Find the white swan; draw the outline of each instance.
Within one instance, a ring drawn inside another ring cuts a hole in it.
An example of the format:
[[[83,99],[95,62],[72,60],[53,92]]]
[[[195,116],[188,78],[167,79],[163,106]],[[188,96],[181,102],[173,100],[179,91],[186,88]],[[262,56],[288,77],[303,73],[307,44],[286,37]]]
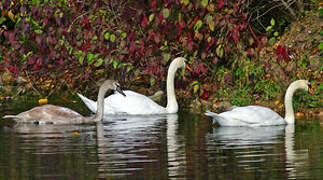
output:
[[[293,95],[296,90],[301,89],[307,91],[311,94],[313,94],[310,83],[306,80],[297,80],[290,84],[286,92],[284,101],[285,107],[285,118],[283,118],[277,113],[270,109],[266,107],[252,105],[252,106],[237,107],[230,111],[225,112],[218,114],[208,111],[206,111],[205,115],[213,117],[213,121],[218,123],[222,126],[263,126],[287,124],[294,124],[295,120],[293,107],[292,104],[292,99]]]
[[[167,81],[167,104],[166,108],[159,105],[152,100],[148,97],[138,93],[129,90],[125,91],[126,97],[121,96],[118,92],[110,96],[105,99],[105,103],[106,105],[104,110],[104,114],[116,114],[120,113],[131,114],[159,114],[176,113],[178,110],[178,104],[176,98],[174,87],[174,82],[175,74],[178,68],[182,67],[187,68],[192,71],[192,70],[186,63],[186,59],[182,57],[176,57],[171,63],[168,70]],[[93,101],[80,94],[78,95],[89,109],[93,112],[95,112],[97,107],[96,102]]]
[[[125,96],[125,95],[121,90],[119,85],[116,81],[112,80],[106,80],[101,86],[99,90],[97,106],[99,107],[94,117],[84,117],[80,114],[68,108],[47,104],[49,105],[44,105],[33,108],[30,110],[20,113],[17,115],[6,115],[3,117],[4,119],[9,118],[13,119],[19,123],[21,122],[26,123],[52,124],[74,124],[92,122],[96,122],[102,120],[103,116],[104,102],[104,96],[106,92],[110,89],[116,90],[120,93]]]

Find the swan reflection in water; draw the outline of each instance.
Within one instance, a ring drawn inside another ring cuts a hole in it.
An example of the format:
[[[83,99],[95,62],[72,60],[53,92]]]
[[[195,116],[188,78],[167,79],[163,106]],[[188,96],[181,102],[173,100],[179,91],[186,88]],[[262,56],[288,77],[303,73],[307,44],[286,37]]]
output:
[[[109,117],[105,116],[102,122],[88,124],[74,125],[66,125],[48,124],[44,125],[30,124],[19,124],[5,130],[15,134],[22,146],[25,153],[38,154],[42,160],[63,156],[66,154],[76,153],[78,158],[80,155],[84,161],[76,160],[81,167],[86,166],[92,170],[96,168],[96,174],[101,178],[120,176],[131,176],[136,174],[136,177],[159,176],[163,179],[174,177],[185,176],[186,168],[185,169],[186,160],[185,149],[184,145],[185,141],[183,135],[178,135],[178,114],[166,114],[168,115],[144,116],[123,116]],[[10,156],[8,161],[18,157]],[[73,156],[68,156],[69,159],[74,161]],[[61,166],[54,171],[60,172]],[[60,163],[66,168],[64,162]],[[92,152],[94,147],[95,153]],[[60,159],[59,157],[55,162]]]
[[[149,172],[153,174],[159,174],[161,179],[166,179],[169,177],[179,176],[179,174],[185,175],[185,158],[184,137],[177,135],[178,125],[178,114],[164,114],[166,115],[134,116],[129,115],[117,116],[105,116],[103,122],[97,123],[97,127],[98,161],[100,176],[101,177],[124,175],[139,174],[143,177],[149,176]]]
[[[216,147],[220,146],[222,150],[227,150],[234,149],[234,155],[238,166],[244,168],[245,170],[263,168],[257,164],[267,161],[267,156],[277,156],[281,155],[273,150],[271,150],[283,143],[285,152],[284,153],[286,167],[286,171],[289,178],[294,178],[299,176],[302,171],[296,171],[308,163],[308,154],[307,149],[295,150],[294,145],[294,137],[295,127],[293,123],[288,125],[274,126],[244,127],[226,127],[222,126],[222,127],[213,128],[213,132],[207,135],[209,151],[217,151]],[[308,177],[308,175],[302,174],[303,176]]]

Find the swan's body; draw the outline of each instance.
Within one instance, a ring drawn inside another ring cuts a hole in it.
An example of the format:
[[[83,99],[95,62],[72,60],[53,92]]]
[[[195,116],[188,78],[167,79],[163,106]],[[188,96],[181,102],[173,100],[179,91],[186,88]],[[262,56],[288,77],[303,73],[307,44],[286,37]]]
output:
[[[122,113],[127,114],[158,114],[177,113],[178,109],[178,104],[176,98],[174,86],[174,82],[175,74],[178,68],[182,67],[186,67],[191,70],[185,63],[186,59],[181,57],[178,57],[173,60],[168,70],[167,81],[167,104],[166,108],[159,105],[152,100],[146,96],[129,90],[125,91],[126,97],[121,96],[118,92],[110,96],[105,99],[106,108],[104,110],[104,114],[118,114]],[[93,101],[80,94],[78,94],[85,104],[92,112],[96,112],[96,103]]]
[[[116,90],[123,93],[120,89],[118,83],[112,80],[106,80],[101,86],[98,94],[98,98],[97,107],[99,107],[94,117],[84,117],[80,114],[68,108],[52,105],[44,105],[33,108],[30,110],[20,113],[17,115],[7,115],[2,118],[12,118],[18,122],[27,123],[53,124],[75,124],[91,122],[96,122],[102,120],[103,115],[104,103],[104,94],[110,89]]]
[[[214,118],[213,121],[218,123],[222,126],[266,126],[275,125],[290,124],[294,124],[295,120],[293,107],[292,104],[292,99],[293,95],[296,90],[300,89],[313,93],[307,80],[298,80],[292,83],[291,83],[286,92],[285,97],[285,114],[286,112],[285,118],[282,117],[277,113],[270,109],[266,107],[258,106],[247,106],[234,108],[233,110],[225,112],[218,114],[208,111],[205,114]]]

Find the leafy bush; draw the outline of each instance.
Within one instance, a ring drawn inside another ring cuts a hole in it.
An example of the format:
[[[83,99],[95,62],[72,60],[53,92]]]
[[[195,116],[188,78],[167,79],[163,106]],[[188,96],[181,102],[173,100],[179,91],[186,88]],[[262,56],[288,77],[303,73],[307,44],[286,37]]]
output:
[[[169,62],[177,56],[185,56],[193,66],[194,72],[191,78],[195,80],[191,86],[197,91],[196,85],[200,84],[200,81],[207,81],[206,77],[216,78],[218,74],[214,73],[224,66],[230,69],[239,64],[239,59],[249,57],[256,57],[265,44],[261,39],[264,35],[254,28],[250,21],[253,14],[249,14],[251,9],[262,7],[264,2],[259,5],[256,1],[251,1],[247,7],[245,1],[239,0],[226,1],[222,0],[202,0],[198,1],[180,0],[165,0],[161,1],[153,0],[146,1],[142,0],[135,1],[127,0],[98,0],[88,1],[54,0],[11,1],[5,0],[0,3],[0,7],[3,11],[0,18],[1,29],[0,62],[2,66],[17,74],[22,74],[30,79],[35,89],[40,92],[50,93],[54,89],[64,86],[79,87],[85,84],[91,84],[102,77],[114,78],[118,80],[131,82],[140,76],[146,76],[152,85],[159,85],[165,79]],[[235,82],[227,76],[224,82],[229,84]]]

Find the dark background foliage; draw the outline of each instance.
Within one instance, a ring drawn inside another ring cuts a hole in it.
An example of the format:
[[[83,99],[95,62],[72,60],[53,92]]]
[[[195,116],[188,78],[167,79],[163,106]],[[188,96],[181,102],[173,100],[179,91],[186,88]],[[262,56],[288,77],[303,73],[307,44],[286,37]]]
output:
[[[274,30],[281,34],[289,23],[297,19],[305,8],[309,8],[313,1],[298,1],[292,4],[284,4],[285,1],[229,0],[203,0],[199,1],[179,0],[151,0],[147,1],[141,0],[136,1],[126,0],[100,0],[84,1],[62,0],[39,0],[25,1],[5,0],[0,3],[2,11],[0,22],[1,26],[0,51],[0,62],[2,70],[7,69],[18,76],[23,76],[33,83],[34,89],[47,93],[54,91],[59,88],[82,88],[91,87],[99,78],[114,78],[122,82],[127,81],[128,85],[139,80],[145,80],[145,85],[159,87],[165,80],[168,65],[172,59],[178,56],[185,56],[193,68],[195,73],[188,74],[192,83],[185,78],[177,82],[180,89],[189,85],[195,92],[202,87],[196,85],[211,79],[232,84],[236,73],[223,74],[224,80],[218,79],[215,72],[224,67],[234,70],[239,64],[239,59],[246,58],[259,59],[259,52],[265,47],[268,38],[274,37]],[[277,56],[288,61],[285,47],[280,45]],[[279,20],[279,25],[268,30],[268,26],[274,26],[271,21],[273,17]],[[207,90],[203,89],[199,95],[208,97]]]

